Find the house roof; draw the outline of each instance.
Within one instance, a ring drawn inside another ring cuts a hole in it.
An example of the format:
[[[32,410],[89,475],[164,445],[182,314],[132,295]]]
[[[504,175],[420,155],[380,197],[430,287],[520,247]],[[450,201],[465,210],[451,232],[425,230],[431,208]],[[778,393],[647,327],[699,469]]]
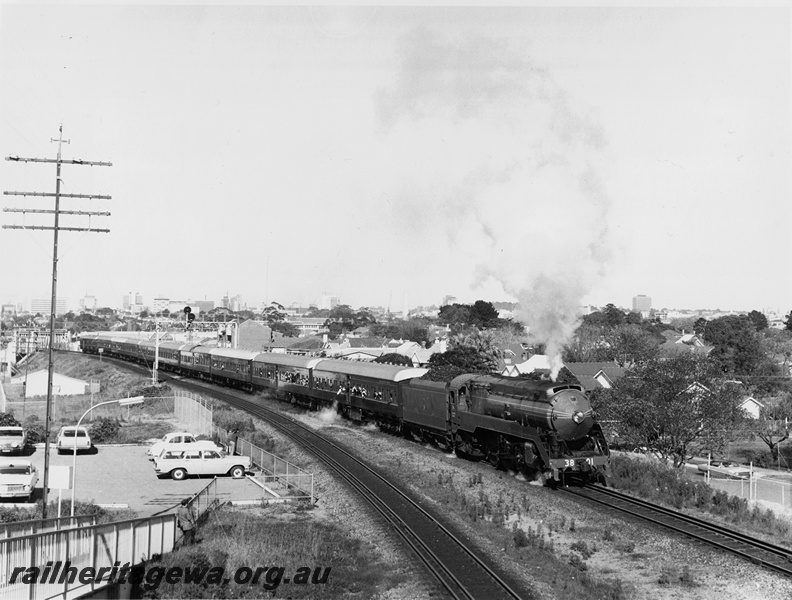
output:
[[[303,338],[297,338],[297,341],[288,345],[287,348],[291,350],[293,349],[306,350],[320,350],[324,347],[324,343],[323,339],[315,336],[310,336]]]
[[[740,407],[743,407],[749,404],[754,404],[760,408],[764,408],[764,404],[763,404],[754,398],[753,397],[749,397],[745,399],[740,403]]]
[[[346,338],[350,348],[378,348],[383,347],[387,339],[383,337],[360,337],[358,338]]]
[[[616,379],[622,376],[626,372],[624,368],[612,362],[577,362],[565,364],[566,368],[573,374],[587,391],[598,388],[603,387],[598,379],[603,376],[612,383]]]

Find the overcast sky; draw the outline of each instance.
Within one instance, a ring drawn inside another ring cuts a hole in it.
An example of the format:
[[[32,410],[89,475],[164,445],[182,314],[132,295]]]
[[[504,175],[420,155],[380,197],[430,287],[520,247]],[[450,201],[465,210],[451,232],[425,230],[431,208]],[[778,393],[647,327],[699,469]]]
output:
[[[633,295],[648,294],[657,308],[792,309],[791,18],[790,8],[694,7],[482,7],[313,8],[306,6],[1,5],[0,9],[0,150],[3,156],[56,157],[58,128],[63,123],[63,158],[113,162],[112,168],[63,165],[61,192],[110,194],[113,200],[62,200],[62,210],[110,210],[113,216],[90,221],[112,232],[60,234],[58,295],[76,301],[89,293],[103,305],[120,306],[122,294],[140,292],[148,304],[155,296],[218,300],[227,292],[251,304],[269,300],[307,305],[325,291],[353,306],[437,305],[448,294],[462,301],[511,299],[564,311],[584,303],[630,305]],[[50,295],[52,232],[0,229],[0,301]],[[3,191],[55,191],[55,165],[1,161],[0,180]],[[2,207],[53,207],[53,200],[2,196]],[[41,216],[2,213],[2,224],[42,224]],[[87,227],[87,219],[63,216],[60,225]]]

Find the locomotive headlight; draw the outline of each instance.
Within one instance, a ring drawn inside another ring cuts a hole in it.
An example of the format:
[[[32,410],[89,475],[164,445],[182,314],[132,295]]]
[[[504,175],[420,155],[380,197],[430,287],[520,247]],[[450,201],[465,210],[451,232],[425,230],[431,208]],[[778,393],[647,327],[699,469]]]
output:
[[[580,411],[575,411],[572,416],[572,420],[577,424],[583,423],[584,417],[585,419],[584,414]]]

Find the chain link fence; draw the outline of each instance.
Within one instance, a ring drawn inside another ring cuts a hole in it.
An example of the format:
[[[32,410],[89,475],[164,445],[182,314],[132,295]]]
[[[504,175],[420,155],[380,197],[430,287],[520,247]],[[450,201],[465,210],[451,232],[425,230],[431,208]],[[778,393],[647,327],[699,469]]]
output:
[[[213,431],[213,412],[210,401],[196,394],[178,389],[175,393],[174,406],[174,415],[177,420],[186,424],[191,431],[197,435],[205,435],[211,438]]]

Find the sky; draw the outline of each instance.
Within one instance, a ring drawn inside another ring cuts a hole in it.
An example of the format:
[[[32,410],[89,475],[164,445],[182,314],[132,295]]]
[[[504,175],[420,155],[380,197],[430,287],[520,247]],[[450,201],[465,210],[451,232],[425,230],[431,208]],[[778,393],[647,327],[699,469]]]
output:
[[[60,226],[110,228],[110,233],[61,231],[58,246],[58,297],[97,296],[100,306],[120,306],[122,295],[139,291],[147,304],[157,297],[218,301],[227,293],[253,305],[272,300],[306,306],[328,292],[352,307],[433,305],[449,294],[461,301],[517,301],[535,331],[562,332],[575,324],[573,315],[581,304],[631,306],[633,295],[649,295],[655,308],[792,309],[789,259],[792,252],[792,68],[792,12],[787,2],[761,9],[737,4],[618,3],[614,6],[399,6],[393,7],[280,5],[0,4],[0,151],[4,157],[56,158],[61,125],[63,160],[110,161],[113,167],[62,165],[61,193],[112,195],[110,200],[61,199],[61,210],[110,211],[110,217],[61,215]],[[53,246],[52,231],[0,229],[0,301],[50,295]],[[0,161],[2,191],[55,191],[55,164]],[[54,208],[54,199],[2,195],[2,208]],[[52,215],[4,213],[2,224],[52,225]]]

